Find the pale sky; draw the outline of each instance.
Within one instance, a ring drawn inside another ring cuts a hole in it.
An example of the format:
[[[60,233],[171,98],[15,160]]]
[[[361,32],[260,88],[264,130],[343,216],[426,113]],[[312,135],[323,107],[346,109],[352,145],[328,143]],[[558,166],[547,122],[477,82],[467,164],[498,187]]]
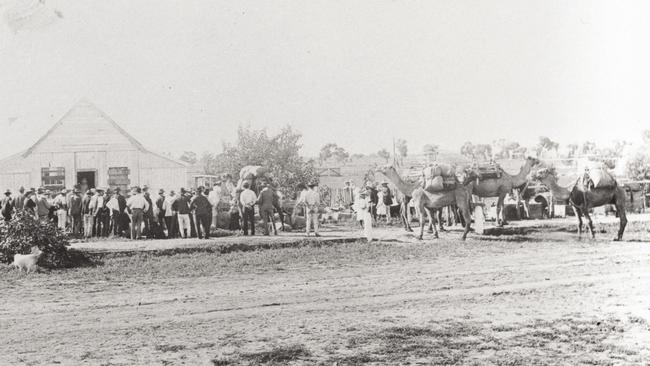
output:
[[[326,142],[335,142],[352,152],[371,153],[392,145],[392,137],[407,139],[411,151],[419,153],[423,145],[430,142],[455,151],[467,140],[486,143],[501,137],[532,145],[541,134],[565,144],[589,139],[602,143],[615,139],[637,140],[639,131],[650,126],[650,1],[461,1],[187,1],[76,1],[0,0],[0,157],[28,148],[79,99],[90,99],[143,144],[154,151],[221,151],[221,140],[233,141],[239,124],[276,131],[288,123],[304,134],[303,154],[314,155]]]

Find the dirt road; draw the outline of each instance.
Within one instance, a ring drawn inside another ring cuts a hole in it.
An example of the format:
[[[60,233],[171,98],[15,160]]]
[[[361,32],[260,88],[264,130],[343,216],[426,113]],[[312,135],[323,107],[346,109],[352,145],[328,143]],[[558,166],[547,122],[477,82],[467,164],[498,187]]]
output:
[[[25,276],[2,267],[0,322],[3,338],[0,344],[0,364],[201,364],[212,365],[247,364],[549,364],[637,364],[650,362],[650,244],[641,242],[576,241],[571,233],[550,234],[550,230],[527,235],[526,239],[505,237],[459,242],[457,232],[443,233],[441,240],[419,243],[402,236],[391,242],[338,244],[219,255],[200,253],[165,256],[143,255],[107,258],[99,266]]]

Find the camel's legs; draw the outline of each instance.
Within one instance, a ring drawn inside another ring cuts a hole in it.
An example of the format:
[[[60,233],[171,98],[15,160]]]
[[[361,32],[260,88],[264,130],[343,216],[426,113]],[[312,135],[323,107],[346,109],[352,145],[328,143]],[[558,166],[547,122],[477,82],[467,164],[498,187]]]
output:
[[[425,219],[424,221],[425,210],[424,205],[420,204],[418,208],[416,210],[418,215],[420,227],[420,234],[418,238],[420,240],[424,239],[423,238],[424,229],[424,225]]]
[[[440,231],[443,232],[445,231],[443,223],[443,208],[439,208],[441,209],[438,209],[438,223]]]
[[[465,228],[462,236],[462,240],[465,240],[470,230],[471,219],[471,215],[469,209],[469,207],[462,207],[462,205],[460,209],[463,218],[465,222],[464,224],[464,228]]]
[[[585,208],[583,213],[587,221],[588,225],[588,227],[591,233],[592,239],[595,239],[595,233],[593,223],[591,218],[588,212],[588,208]]]
[[[496,214],[497,218],[497,222],[499,226],[502,226],[506,224],[504,209],[504,206],[505,194],[501,194],[498,199],[497,203]]]
[[[582,212],[577,206],[573,206],[574,212],[578,220],[578,233],[580,237],[581,235],[583,230],[582,213]]]
[[[619,229],[617,237],[613,240],[618,241],[622,240],[623,235],[627,222],[626,214],[625,209],[625,200],[623,195],[619,193],[616,197],[616,208],[620,223],[619,225]]]
[[[403,201],[400,205],[400,217],[404,225],[405,229],[408,233],[413,231],[410,225],[409,214],[408,210],[409,210],[407,201]]]

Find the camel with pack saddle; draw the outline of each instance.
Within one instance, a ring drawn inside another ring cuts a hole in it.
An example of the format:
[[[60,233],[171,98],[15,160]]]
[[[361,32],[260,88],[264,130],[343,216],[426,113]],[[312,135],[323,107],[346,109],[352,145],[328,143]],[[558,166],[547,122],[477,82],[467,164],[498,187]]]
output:
[[[497,218],[497,222],[499,226],[507,224],[505,219],[504,208],[504,201],[506,196],[516,188],[523,187],[528,181],[528,177],[532,169],[540,163],[538,159],[528,157],[518,173],[515,175],[508,174],[497,167],[500,171],[499,176],[481,178],[480,170],[477,174],[478,177],[470,184],[471,193],[482,198],[498,197],[496,210]]]
[[[619,221],[619,229],[614,241],[621,241],[627,222],[625,209],[626,195],[624,188],[618,185],[615,179],[611,178],[612,182],[606,186],[596,187],[588,183],[582,178],[578,178],[578,180],[567,187],[560,186],[557,182],[557,173],[553,167],[543,167],[530,174],[532,178],[540,182],[550,189],[555,200],[569,204],[572,206],[578,219],[578,232],[580,236],[583,231],[583,225],[582,216],[584,215],[587,221],[589,230],[593,238],[595,238],[595,233],[592,220],[589,213],[590,209],[601,206],[611,204],[615,205]]]
[[[459,182],[452,188],[436,192],[431,192],[422,187],[420,184],[405,182],[393,166],[385,166],[377,169],[377,171],[385,175],[400,191],[409,196],[414,203],[419,220],[420,228],[420,232],[418,239],[423,240],[425,214],[429,216],[430,222],[433,222],[433,212],[448,206],[455,205],[458,207],[464,220],[464,231],[462,235],[464,241],[470,229],[471,218],[470,209],[470,195],[467,187]],[[435,225],[433,225],[435,239],[439,237],[438,231]]]

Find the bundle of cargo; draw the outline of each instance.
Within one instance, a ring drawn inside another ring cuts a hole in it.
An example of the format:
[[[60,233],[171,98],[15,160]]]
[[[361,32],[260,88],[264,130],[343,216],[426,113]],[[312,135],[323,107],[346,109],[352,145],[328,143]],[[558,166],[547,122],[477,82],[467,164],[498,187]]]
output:
[[[481,164],[475,164],[472,168],[479,180],[488,179],[496,179],[501,178],[503,171],[499,165],[495,163],[485,163]]]
[[[457,181],[455,167],[449,164],[443,163],[436,163],[423,168],[422,173],[423,187],[428,191],[432,193],[456,188]]]
[[[588,189],[591,188],[608,188],[615,187],[617,184],[616,180],[612,174],[608,170],[604,163],[598,162],[588,162],[584,167],[584,174],[581,179],[582,186]]]
[[[267,176],[269,172],[268,169],[261,166],[254,166],[250,165],[252,166],[247,166],[243,167],[240,171],[240,178],[237,187],[239,189],[243,189],[243,183],[248,182],[252,190],[257,190],[257,186],[256,182],[258,178]]]

